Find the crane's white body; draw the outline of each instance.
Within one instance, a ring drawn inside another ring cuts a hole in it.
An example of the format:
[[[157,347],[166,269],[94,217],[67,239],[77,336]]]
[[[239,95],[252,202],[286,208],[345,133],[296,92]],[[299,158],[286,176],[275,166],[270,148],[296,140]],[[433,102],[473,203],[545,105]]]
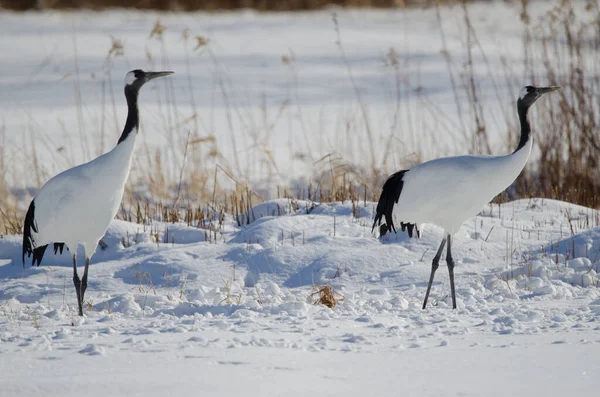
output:
[[[404,185],[398,201],[393,210],[393,216],[396,220],[414,224],[432,223],[444,228],[447,234],[454,234],[460,227],[464,221],[475,215],[498,194],[507,188],[518,176],[528,160],[533,142],[530,138],[525,146],[513,153],[503,156],[474,155],[440,158],[423,163],[407,171],[402,178]]]
[[[32,237],[37,247],[56,242],[64,242],[74,254],[79,244],[83,245],[88,258],[92,256],[100,240],[119,209],[130,168],[135,145],[136,131],[132,131],[127,137],[110,151],[89,162],[67,170],[55,176],[44,185],[34,199],[35,209],[35,217],[38,233],[32,231]]]

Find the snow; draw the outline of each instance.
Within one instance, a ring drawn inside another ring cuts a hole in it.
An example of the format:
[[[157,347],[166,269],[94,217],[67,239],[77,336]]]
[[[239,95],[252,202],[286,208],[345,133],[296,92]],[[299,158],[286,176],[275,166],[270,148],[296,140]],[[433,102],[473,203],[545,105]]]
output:
[[[400,394],[437,395],[506,395],[508,389],[524,394],[552,396],[592,392],[599,386],[597,353],[600,347],[600,293],[597,274],[600,263],[600,233],[597,210],[545,199],[533,199],[488,206],[461,228],[454,240],[458,310],[451,310],[448,278],[443,264],[437,273],[428,310],[421,310],[431,260],[444,231],[427,223],[419,240],[400,235],[377,239],[370,231],[375,203],[359,203],[359,211],[353,211],[353,203],[315,203],[278,199],[253,208],[257,220],[241,227],[229,216],[213,241],[205,240],[204,230],[180,224],[137,225],[115,219],[103,240],[107,245],[92,258],[85,318],[78,318],[69,255],[45,257],[45,265],[38,268],[20,267],[20,236],[6,236],[0,240],[0,365],[3,392],[16,397],[42,392],[49,395],[163,395],[167,393],[224,393],[228,395],[305,395],[314,391],[328,395]],[[331,284],[339,301],[335,308],[313,304],[315,287]],[[176,236],[173,243],[162,244],[167,227]],[[287,208],[274,216],[269,209]],[[122,243],[128,235],[132,242],[125,248]],[[159,243],[150,235],[159,231]]]

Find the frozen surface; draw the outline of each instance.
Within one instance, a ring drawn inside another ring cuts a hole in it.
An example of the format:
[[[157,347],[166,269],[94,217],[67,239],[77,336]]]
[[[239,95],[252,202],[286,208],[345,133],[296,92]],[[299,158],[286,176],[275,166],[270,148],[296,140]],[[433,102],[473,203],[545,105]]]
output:
[[[552,200],[531,199],[486,207],[478,216],[466,222],[454,238],[458,310],[450,309],[448,276],[443,263],[437,274],[428,309],[420,309],[432,258],[443,232],[433,225],[425,225],[422,240],[408,240],[403,234],[380,240],[370,233],[374,203],[335,203],[324,204],[276,199],[253,209],[257,220],[240,228],[230,217],[214,232],[184,225],[138,225],[114,220],[91,265],[86,316],[78,319],[69,256],[46,256],[42,268],[21,267],[19,235],[0,238],[0,367],[3,394],[13,396],[44,395],[163,395],[167,393],[199,393],[254,396],[275,395],[305,396],[310,393],[337,395],[505,396],[508,388],[522,395],[592,395],[600,384],[598,355],[600,351],[600,291],[598,285],[600,234],[597,211]],[[313,304],[315,286],[332,285],[339,301],[334,309]],[[168,226],[170,244],[163,243]]]

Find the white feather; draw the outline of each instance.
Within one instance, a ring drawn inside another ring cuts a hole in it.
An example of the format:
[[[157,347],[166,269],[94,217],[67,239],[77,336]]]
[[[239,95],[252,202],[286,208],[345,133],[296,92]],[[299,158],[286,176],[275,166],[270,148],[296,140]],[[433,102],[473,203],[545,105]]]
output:
[[[397,224],[401,221],[411,223],[432,223],[444,228],[447,234],[452,234],[458,230],[464,221],[477,214],[485,205],[506,188],[517,178],[527,161],[532,147],[532,141],[530,138],[525,147],[515,153],[503,156],[462,156],[442,158],[423,163],[409,170],[403,177],[404,185],[398,203],[394,205],[393,215]]]
[[[134,71],[131,71],[127,73],[125,77],[125,85],[129,85],[131,84],[136,80],[135,73]]]
[[[519,95],[519,99],[523,99],[528,93],[528,91],[527,87],[524,87],[520,90]]]
[[[31,233],[37,247],[54,242],[64,242],[73,253],[79,243],[84,246],[87,257],[91,257],[95,251],[98,242],[103,236],[110,222],[116,214],[120,205],[131,164],[136,134],[134,129],[127,138],[110,151],[89,162],[67,170],[50,179],[41,189],[34,199],[35,207],[35,219],[39,233]]]

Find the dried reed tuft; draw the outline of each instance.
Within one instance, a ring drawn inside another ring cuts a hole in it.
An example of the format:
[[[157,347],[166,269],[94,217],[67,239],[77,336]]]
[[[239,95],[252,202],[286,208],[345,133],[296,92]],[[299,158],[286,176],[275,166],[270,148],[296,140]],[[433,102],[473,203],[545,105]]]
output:
[[[335,292],[331,284],[329,285],[321,286],[317,285],[313,286],[313,291],[310,295],[309,298],[314,305],[321,304],[330,308],[334,308],[339,302],[343,301],[344,298],[339,293]]]

